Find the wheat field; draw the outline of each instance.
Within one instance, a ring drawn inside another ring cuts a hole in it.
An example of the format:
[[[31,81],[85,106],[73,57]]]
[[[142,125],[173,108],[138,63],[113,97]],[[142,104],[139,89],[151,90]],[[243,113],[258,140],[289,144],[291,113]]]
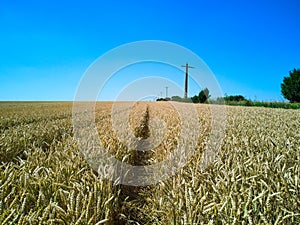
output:
[[[0,224],[225,224],[300,224],[300,110],[292,110],[251,107],[225,106],[221,109],[226,111],[226,121],[219,121],[224,123],[223,138],[211,145],[216,156],[203,168],[205,150],[210,143],[210,136],[214,127],[212,111],[221,106],[200,104],[194,105],[197,115],[186,124],[188,130],[184,134],[179,109],[188,116],[189,112],[186,108],[188,103],[177,103],[176,107],[168,102],[146,102],[126,103],[98,102],[95,108],[95,123],[103,148],[117,159],[132,165],[150,165],[162,162],[183,142],[187,146],[194,146],[194,153],[177,173],[155,184],[150,184],[142,187],[119,184],[108,179],[103,179],[92,164],[92,155],[88,155],[79,148],[72,121],[72,102],[1,102],[0,110]],[[136,151],[143,141],[149,139],[151,151]],[[182,141],[182,134],[186,135]]]

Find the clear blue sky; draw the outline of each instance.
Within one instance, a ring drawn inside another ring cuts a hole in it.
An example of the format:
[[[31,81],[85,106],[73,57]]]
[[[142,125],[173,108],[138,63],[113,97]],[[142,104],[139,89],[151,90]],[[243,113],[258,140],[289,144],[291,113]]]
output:
[[[203,59],[216,76],[224,93],[231,94],[241,94],[251,99],[266,100],[282,100],[280,85],[284,76],[294,68],[300,68],[300,4],[299,0],[268,1],[264,0],[242,1],[204,1],[198,0],[172,1],[154,0],[148,1],[142,0],[120,1],[61,1],[51,0],[39,1],[13,1],[5,0],[0,2],[0,100],[73,100],[77,87],[82,75],[92,62],[109,50],[125,43],[142,40],[162,40],[176,43],[190,49]],[[106,93],[102,98],[108,100],[115,97]],[[121,76],[115,82],[123,82],[125,78]],[[165,91],[163,84],[157,94]],[[198,90],[190,90],[190,95],[195,94]],[[169,95],[175,95],[170,88]]]

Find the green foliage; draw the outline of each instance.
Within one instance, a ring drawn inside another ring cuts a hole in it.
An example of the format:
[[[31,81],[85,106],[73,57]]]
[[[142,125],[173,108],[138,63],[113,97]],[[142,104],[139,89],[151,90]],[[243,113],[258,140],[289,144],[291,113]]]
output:
[[[171,99],[173,101],[178,101],[179,102],[183,100],[180,96],[172,96]]]
[[[191,98],[182,98],[179,96],[173,96],[170,98],[166,98],[161,101],[169,101],[184,102],[191,103],[192,102]]]
[[[193,101],[189,98],[182,98],[179,96],[172,96],[171,99],[171,101],[184,102],[191,102]]]
[[[247,99],[240,101],[225,101],[225,98],[227,97],[220,97],[216,99],[211,99],[209,100],[209,104],[220,104],[218,105],[224,104],[234,106],[252,106],[259,107],[274,108],[293,109],[300,109],[300,103],[279,102],[268,102],[256,101],[252,101]]]
[[[298,69],[294,69],[294,70],[289,72],[290,77],[284,77],[283,83],[281,85],[281,89],[282,95],[292,103],[295,102],[299,102],[300,104],[300,70]]]
[[[206,87],[205,89],[201,90],[198,95],[193,96],[191,99],[193,103],[206,103],[209,98],[210,98],[209,91]]]
[[[231,95],[229,96],[225,95],[225,97],[219,97],[215,100],[210,100],[209,103],[214,104],[222,104],[238,106],[253,106],[253,102],[251,100],[247,100],[244,96],[240,95]]]
[[[235,101],[239,102],[240,101],[246,101],[246,98],[244,96],[240,95],[232,95],[228,96],[225,96],[224,99],[226,102],[230,102]]]
[[[259,107],[276,108],[293,109],[300,109],[300,104],[298,103],[279,102],[261,102],[255,101],[257,102],[253,102],[253,106]]]
[[[155,100],[157,101],[167,101],[166,98],[159,98],[157,99]]]
[[[191,98],[192,102],[195,103],[199,103],[199,97],[200,96],[196,95],[192,97]]]
[[[210,98],[209,91],[207,88],[203,89],[199,94],[199,101],[200,103],[204,103],[207,102],[208,98]]]

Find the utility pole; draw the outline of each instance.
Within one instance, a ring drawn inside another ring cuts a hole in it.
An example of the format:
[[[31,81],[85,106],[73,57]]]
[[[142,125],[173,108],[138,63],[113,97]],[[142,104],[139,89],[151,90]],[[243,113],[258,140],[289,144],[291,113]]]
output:
[[[165,89],[166,87],[166,99],[168,96],[168,87],[166,85]]]
[[[182,65],[181,67],[185,67],[186,69],[185,77],[184,90],[184,98],[187,98],[188,96],[187,97],[188,93],[188,69],[190,68],[194,68],[196,67],[189,66],[187,62],[186,65]]]

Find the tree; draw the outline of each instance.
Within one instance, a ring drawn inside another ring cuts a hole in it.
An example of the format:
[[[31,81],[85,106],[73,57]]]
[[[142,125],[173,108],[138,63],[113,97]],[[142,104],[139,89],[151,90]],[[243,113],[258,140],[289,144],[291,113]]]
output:
[[[295,102],[300,102],[300,69],[294,69],[294,70],[289,72],[290,77],[284,77],[283,82],[282,84],[281,82],[281,89],[282,95],[292,103]]]
[[[168,101],[164,98],[159,98],[157,99],[155,100],[157,101]]]
[[[192,102],[195,103],[199,103],[199,97],[200,96],[196,95],[192,97],[191,98]]]
[[[205,103],[208,99],[210,97],[209,92],[210,91],[206,88],[200,92],[198,98],[200,103]]]
[[[205,89],[201,90],[198,95],[196,95],[192,97],[191,98],[192,102],[195,103],[204,103],[208,100],[209,96],[210,98],[209,91],[206,87]]]
[[[182,101],[182,98],[179,96],[172,96],[171,99],[173,101],[178,101],[178,102]]]
[[[240,95],[233,95],[227,96],[227,94],[224,98],[224,99],[226,102],[230,102],[234,101],[237,102],[242,101],[246,101],[246,98],[244,96]]]

